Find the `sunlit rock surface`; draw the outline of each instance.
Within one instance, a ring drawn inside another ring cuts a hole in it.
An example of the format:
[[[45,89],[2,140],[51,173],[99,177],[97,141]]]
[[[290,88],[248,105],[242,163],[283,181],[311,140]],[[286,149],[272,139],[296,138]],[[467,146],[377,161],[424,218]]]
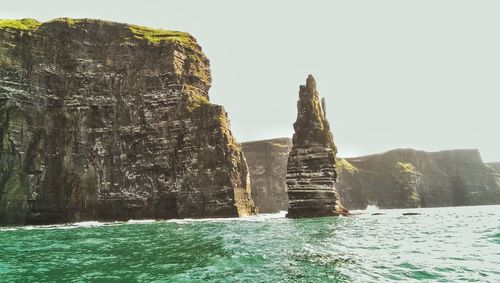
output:
[[[315,80],[310,74],[305,85],[301,85],[297,105],[298,112],[296,121],[293,126],[295,131],[292,141],[292,146],[287,163],[286,180],[289,205],[287,217],[292,218],[326,216],[337,215],[348,212],[341,206],[339,196],[335,188],[335,184],[337,180],[337,173],[335,163],[336,148],[333,141],[333,137],[325,113],[325,101],[320,102]]]
[[[34,20],[0,20],[0,224],[31,224],[91,220],[119,220],[147,218],[206,217],[220,216],[224,217],[254,214],[255,209],[250,197],[250,185],[246,162],[240,147],[232,136],[227,115],[223,107],[209,103],[208,91],[211,83],[209,62],[194,38],[187,33],[152,29],[138,26],[94,20],[57,19],[46,23],[40,23]]]

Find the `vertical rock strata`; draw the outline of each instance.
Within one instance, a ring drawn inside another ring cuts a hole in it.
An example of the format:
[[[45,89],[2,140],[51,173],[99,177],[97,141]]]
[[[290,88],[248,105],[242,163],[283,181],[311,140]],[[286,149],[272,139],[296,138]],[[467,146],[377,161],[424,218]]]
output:
[[[288,208],[288,199],[286,189],[286,181],[287,161],[290,150],[292,146],[291,138],[278,138],[267,140],[242,143],[242,148],[246,157],[251,179],[252,189],[252,198],[255,204],[258,209],[259,213],[273,213],[281,211],[286,211]]]
[[[256,212],[250,196],[249,174],[243,153],[231,134],[227,114],[222,106],[210,104],[208,94],[211,81],[208,61],[193,37],[187,33],[152,29],[137,26],[94,20],[58,19],[45,23],[29,20],[0,20],[0,224],[31,224],[89,220],[124,220],[134,218],[169,218],[249,215]]]
[[[349,158],[337,158],[336,165],[339,179],[335,186],[341,200],[342,204],[352,209],[366,209],[368,205],[374,205],[380,208],[442,207],[451,206],[500,204],[500,163],[484,163],[478,150],[470,149],[447,150],[438,152],[428,152],[411,149],[396,149],[386,152],[372,155]],[[288,198],[283,183],[280,188],[280,180],[286,179],[286,160],[281,156],[290,148],[291,140],[285,137],[271,140],[243,142],[243,150],[248,161],[252,184],[252,196],[259,211],[283,207],[288,204]]]
[[[493,162],[491,163],[487,163],[487,165],[494,169],[496,172],[500,174],[500,162]]]
[[[289,207],[287,217],[292,218],[327,216],[343,214],[347,212],[340,203],[339,196],[334,186],[337,180],[337,173],[335,163],[336,148],[333,141],[333,137],[325,113],[325,102],[320,103],[319,94],[316,88],[316,80],[309,74],[305,85],[300,85],[299,98],[297,105],[298,110],[297,119],[294,125],[293,145],[288,157],[286,179],[288,191]]]
[[[471,149],[448,150],[436,152],[428,152],[411,149],[397,149],[378,154],[345,159],[340,167],[340,181],[337,187],[343,203],[354,209],[363,209],[370,205],[375,205],[382,208],[435,207],[500,204],[500,175],[491,166],[484,163],[478,150]]]

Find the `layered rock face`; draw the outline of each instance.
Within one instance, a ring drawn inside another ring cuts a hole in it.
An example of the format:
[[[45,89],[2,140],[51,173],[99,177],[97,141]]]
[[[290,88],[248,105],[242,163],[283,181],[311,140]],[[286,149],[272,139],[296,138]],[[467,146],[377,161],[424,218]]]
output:
[[[278,138],[274,139],[252,142],[246,142],[242,143],[242,148],[247,158],[247,162],[249,170],[252,187],[252,198],[260,213],[272,213],[282,211],[286,211],[288,207],[288,198],[286,190],[286,168],[288,156],[292,146],[291,138]]]
[[[334,186],[337,179],[337,173],[335,163],[336,148],[333,141],[333,137],[325,113],[325,101],[320,106],[319,94],[316,88],[316,81],[310,74],[305,85],[301,85],[297,105],[298,110],[297,119],[293,126],[295,131],[292,142],[293,146],[288,156],[286,178],[289,207],[287,217],[292,218],[326,216],[337,215],[347,212],[340,203],[339,196]]]
[[[409,149],[398,149],[375,155],[347,159],[343,161],[345,165],[340,167],[341,173],[338,189],[343,203],[353,208],[360,209],[366,208],[369,203],[382,208],[430,207],[473,205],[492,204],[500,204],[500,175],[491,167],[483,163],[478,150],[452,150],[437,152],[427,152]]]
[[[494,162],[492,163],[487,163],[487,165],[494,169],[496,172],[500,174],[500,162]]]
[[[399,149],[384,153],[361,157],[342,159],[337,159],[336,164],[339,180],[336,184],[336,188],[339,193],[342,204],[351,209],[364,209],[369,205],[375,205],[381,208],[400,208],[500,204],[500,172],[493,169],[499,163],[492,163],[484,164],[478,150],[453,150],[438,152],[427,152],[410,149]],[[266,141],[246,142],[253,147],[244,146],[244,151],[247,158],[253,164],[249,167],[252,183],[265,184],[253,187],[252,194],[263,194],[269,197],[264,201],[255,198],[255,203],[258,208],[274,206],[280,206],[288,201],[287,195],[277,182],[273,187],[269,180],[280,180],[285,178],[285,172],[278,170],[267,170],[267,164],[273,164],[274,168],[285,167],[287,162],[277,157],[283,152],[282,148],[276,147],[265,147]],[[289,143],[290,139],[275,139],[273,143],[279,143],[284,146]]]
[[[0,20],[0,224],[33,224],[88,220],[124,220],[134,218],[159,218],[233,216],[253,214],[255,210],[250,194],[250,182],[246,163],[243,153],[231,134],[227,114],[222,106],[210,104],[208,94],[211,81],[208,61],[193,37],[186,33],[151,29],[137,26],[94,20],[58,19],[47,23],[40,23],[33,20]]]

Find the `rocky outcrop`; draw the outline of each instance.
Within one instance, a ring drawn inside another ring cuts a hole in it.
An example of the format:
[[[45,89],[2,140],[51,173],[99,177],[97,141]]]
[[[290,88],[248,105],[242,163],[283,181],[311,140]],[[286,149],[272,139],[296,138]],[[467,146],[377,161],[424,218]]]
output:
[[[293,145],[288,157],[286,179],[289,207],[287,217],[294,218],[338,215],[348,212],[341,206],[338,194],[334,186],[337,179],[337,173],[335,163],[336,148],[333,141],[333,137],[325,113],[325,104],[324,99],[320,106],[319,94],[316,88],[316,81],[310,74],[305,85],[301,85],[297,105],[298,112],[296,121],[293,126],[295,131],[292,141]]]
[[[354,158],[349,158],[344,161],[349,166],[340,166],[341,175],[338,187],[343,203],[350,208],[361,209],[365,208],[369,203],[382,208],[430,207],[473,205],[492,204],[500,204],[500,175],[489,166],[483,163],[478,150],[451,150],[436,152],[427,152],[410,149],[398,149],[379,154]]]
[[[248,171],[243,153],[231,134],[227,115],[223,107],[209,103],[208,91],[211,83],[209,62],[192,36],[187,33],[153,29],[132,25],[93,20],[58,19],[45,23],[40,23],[34,20],[1,20],[0,26],[0,224],[32,224],[90,220],[124,220],[134,218],[227,217],[256,213],[251,199]]]
[[[242,143],[242,148],[247,158],[247,162],[249,170],[252,187],[252,198],[260,213],[270,213],[282,211],[286,211],[288,207],[288,199],[285,182],[287,158],[292,146],[291,138],[278,138],[276,139],[265,140],[259,141]]]
[[[378,168],[371,172],[364,171],[364,169],[354,166],[349,159],[338,159],[340,178],[338,189],[344,204],[349,205],[349,209],[363,209],[370,205],[374,205],[383,208],[411,208],[420,206],[420,200],[417,190],[421,180],[421,175],[411,163],[397,161],[393,162],[385,163]]]
[[[339,175],[339,180],[336,184],[336,188],[339,193],[342,204],[351,209],[364,209],[369,205],[373,205],[383,208],[403,208],[495,204],[500,204],[500,173],[493,170],[499,163],[492,163],[484,164],[478,150],[451,150],[439,152],[427,152],[410,149],[399,149],[384,153],[361,157],[342,159],[337,159],[336,164]],[[268,167],[264,164],[273,164],[274,168],[285,167],[287,162],[276,157],[278,152],[282,155],[282,148],[270,147],[263,150],[266,141],[246,142],[252,146],[250,151],[244,146],[245,156],[252,161],[249,167],[252,183],[263,184],[267,185],[253,186],[252,194],[261,194],[265,186],[266,203],[256,198],[255,203],[258,208],[276,205],[281,205],[287,201],[287,194],[277,184],[270,186],[270,180],[283,180],[285,175],[278,170],[261,170]],[[282,145],[289,143],[291,139],[275,139]]]
[[[500,162],[494,162],[492,163],[487,163],[487,165],[494,169],[496,172],[500,174]]]

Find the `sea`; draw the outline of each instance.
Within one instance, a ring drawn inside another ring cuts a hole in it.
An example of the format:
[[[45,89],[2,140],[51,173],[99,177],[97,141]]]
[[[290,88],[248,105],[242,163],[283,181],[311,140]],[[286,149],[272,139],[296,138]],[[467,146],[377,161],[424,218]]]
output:
[[[328,217],[292,220],[285,218],[285,212],[241,218],[219,219],[190,219],[161,221],[145,220],[106,223],[88,222],[46,226],[0,227],[0,282],[500,282],[500,206],[471,206],[461,207],[381,210],[372,207],[345,217]]]

